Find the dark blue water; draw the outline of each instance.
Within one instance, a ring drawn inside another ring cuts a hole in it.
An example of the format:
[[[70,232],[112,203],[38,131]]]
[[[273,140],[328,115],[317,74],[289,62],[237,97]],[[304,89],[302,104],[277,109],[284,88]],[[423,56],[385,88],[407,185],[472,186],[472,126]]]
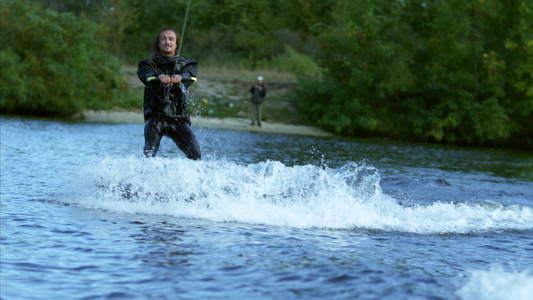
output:
[[[204,161],[188,161],[169,139],[164,139],[157,159],[142,159],[143,124],[72,123],[2,117],[0,121],[1,135],[1,299],[314,299],[533,299],[533,156],[531,152],[443,147],[427,145],[251,133],[194,128],[202,147]]]

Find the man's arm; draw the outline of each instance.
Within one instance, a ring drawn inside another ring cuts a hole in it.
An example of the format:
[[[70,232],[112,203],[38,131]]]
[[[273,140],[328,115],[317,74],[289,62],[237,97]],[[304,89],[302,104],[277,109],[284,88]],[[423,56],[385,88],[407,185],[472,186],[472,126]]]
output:
[[[158,81],[148,81],[148,78],[152,77],[156,77],[160,74],[156,74],[152,67],[148,61],[149,60],[144,60],[139,62],[139,67],[138,65],[137,73],[138,77],[145,86],[146,87],[150,88],[155,89],[160,85]]]
[[[198,71],[198,62],[193,59],[189,59],[187,60],[180,61],[181,67],[180,75],[182,78],[182,83],[186,86],[184,87],[189,87],[195,80],[196,82],[196,78]]]

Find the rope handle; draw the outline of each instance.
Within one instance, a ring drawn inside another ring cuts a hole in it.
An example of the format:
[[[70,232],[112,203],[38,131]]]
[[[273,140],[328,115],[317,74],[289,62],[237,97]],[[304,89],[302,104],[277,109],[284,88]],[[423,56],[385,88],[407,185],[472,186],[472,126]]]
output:
[[[182,78],[182,81],[193,81],[193,82],[197,81],[197,78],[196,77],[193,77],[189,78]],[[148,77],[147,80],[149,82],[154,80],[159,81],[161,80],[158,77],[154,76],[150,77]]]

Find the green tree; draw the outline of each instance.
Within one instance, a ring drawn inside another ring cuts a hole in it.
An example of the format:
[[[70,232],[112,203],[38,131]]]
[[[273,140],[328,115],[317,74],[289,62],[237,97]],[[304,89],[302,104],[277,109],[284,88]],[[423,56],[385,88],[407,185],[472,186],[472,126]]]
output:
[[[278,26],[272,22],[273,18],[270,1],[236,0],[207,0],[194,2],[193,8],[191,12],[192,18],[195,22],[194,28],[198,30],[199,34],[193,36],[192,42],[198,50],[207,49],[218,54],[218,59],[233,59],[238,58],[246,60],[249,65],[253,66],[260,58],[268,57],[272,54],[273,40],[273,33]]]
[[[129,40],[125,33],[130,27],[135,26],[138,22],[139,12],[136,6],[139,2],[138,0],[93,0],[89,1],[69,0],[34,0],[32,1],[42,3],[43,9],[52,9],[61,13],[69,12],[74,14],[79,17],[82,16],[86,17],[92,21],[99,24],[105,25],[105,29],[103,33],[107,41],[108,47],[112,54],[122,59],[133,52],[127,46],[137,46]],[[146,1],[141,2],[146,3]]]
[[[430,18],[421,32],[425,40],[425,53],[419,53],[416,62],[416,71],[418,98],[422,98],[425,105],[411,107],[406,116],[425,115],[425,119],[417,124],[422,135],[436,141],[454,142],[472,144],[501,143],[518,135],[527,137],[527,127],[531,128],[532,110],[532,98],[525,87],[532,86],[532,57],[526,43],[533,38],[531,4],[525,1],[514,1],[508,2],[496,0],[463,1],[457,0],[433,2],[431,6],[415,1],[410,4],[414,6],[420,6]],[[406,97],[405,101],[412,103],[412,99]],[[519,106],[521,115],[515,115]]]
[[[324,71],[320,79],[306,81],[299,90],[301,112],[310,116],[311,121],[342,134],[364,136],[385,136],[423,141],[469,144],[491,144],[509,141],[525,144],[524,140],[531,145],[532,121],[533,47],[533,4],[529,1],[478,0],[467,1],[457,0],[428,2],[420,0],[388,1],[353,1],[337,0],[332,10],[331,23],[324,25],[328,28],[318,35],[316,57]]]
[[[126,37],[125,33],[128,28],[138,23],[139,12],[135,7],[126,0],[109,0],[109,7],[102,8],[102,13],[99,14],[99,22],[106,25],[108,29],[106,32],[106,37],[109,47],[113,54],[119,58],[123,58],[130,52],[126,46],[131,47],[135,47],[133,43]]]
[[[409,70],[410,53],[401,49],[398,45],[405,32],[401,32],[402,26],[398,25],[399,2],[379,1],[338,1],[333,11],[335,23],[329,24],[330,29],[323,32],[318,38],[318,48],[317,59],[325,70],[325,74],[319,82],[307,81],[300,94],[303,99],[300,106],[306,114],[311,114],[321,126],[342,134],[352,135],[359,134],[380,134],[388,127],[392,127],[391,120],[387,119],[389,108],[387,101],[396,96],[398,91],[407,90],[412,83],[412,77]],[[312,101],[306,101],[306,90],[317,94],[311,97]]]
[[[107,45],[101,38],[104,28],[93,23],[85,17],[77,17],[71,13],[59,13],[50,9],[43,10],[39,3],[24,1],[3,1],[1,5],[0,26],[2,37],[0,91],[0,108],[3,113],[10,113],[57,116],[66,116],[89,109],[98,109],[109,108],[120,101],[127,87],[127,83],[121,75],[119,61],[106,51]]]

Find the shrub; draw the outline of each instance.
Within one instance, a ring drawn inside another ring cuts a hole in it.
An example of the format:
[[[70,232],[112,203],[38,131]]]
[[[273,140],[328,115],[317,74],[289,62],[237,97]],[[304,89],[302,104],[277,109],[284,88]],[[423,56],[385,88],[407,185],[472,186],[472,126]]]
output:
[[[38,2],[16,1],[3,1],[1,5],[0,30],[3,34],[0,71],[0,109],[1,113],[49,116],[67,116],[88,109],[108,109],[121,99],[128,85],[121,74],[119,61],[106,51],[106,45],[103,39],[105,28],[92,22],[83,16],[77,17],[71,13],[59,13],[50,9],[44,10]]]

